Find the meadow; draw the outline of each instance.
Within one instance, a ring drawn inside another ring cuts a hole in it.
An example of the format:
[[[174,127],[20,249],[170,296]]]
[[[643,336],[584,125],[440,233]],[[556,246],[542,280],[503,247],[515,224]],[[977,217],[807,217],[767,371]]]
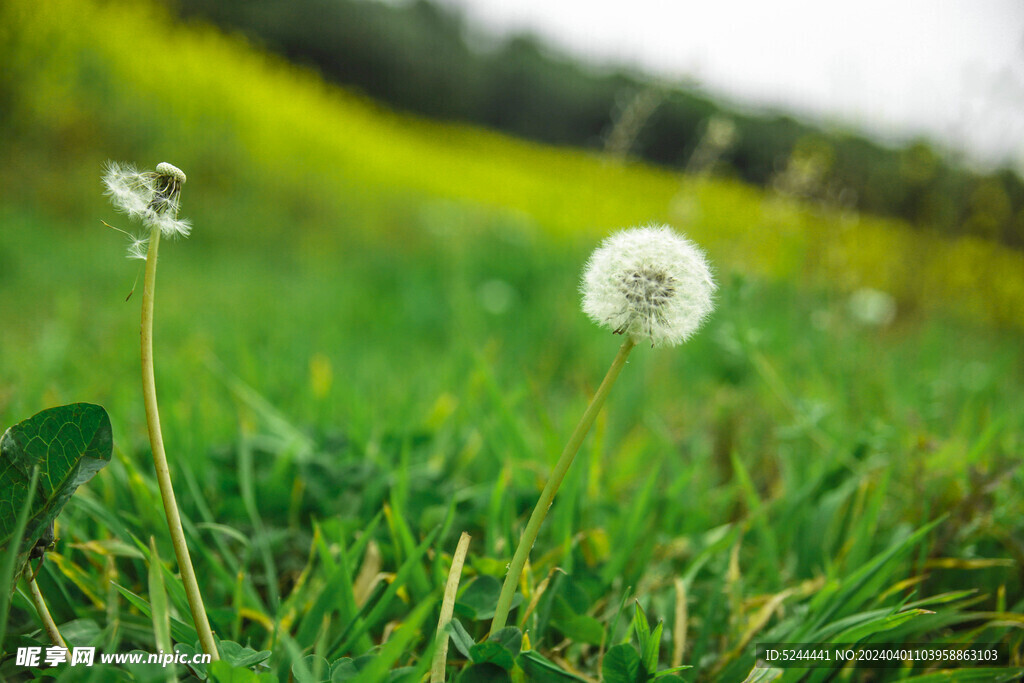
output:
[[[0,41],[8,60],[0,81],[7,160],[0,172],[0,429],[48,407],[78,401],[102,404],[114,423],[114,458],[66,507],[38,581],[65,640],[107,652],[160,649],[153,624],[167,619],[176,645],[196,643],[155,486],[138,381],[139,262],[124,259],[125,238],[99,221],[130,227],[102,198],[101,167],[109,158],[150,167],[167,160],[188,171],[181,212],[196,224],[192,237],[162,244],[156,315],[156,375],[165,439],[192,554],[227,666],[175,673],[224,680],[420,680],[429,669],[442,591],[460,532],[473,536],[454,613],[464,628],[448,653],[449,680],[639,680],[681,665],[664,680],[1017,680],[1022,673],[1024,509],[1021,301],[1024,291],[1024,256],[980,240],[944,241],[891,220],[837,213],[719,179],[689,177],[394,114],[203,26],[175,26],[149,4],[66,2],[47,14],[22,1],[0,7]],[[612,229],[668,221],[705,247],[719,283],[716,312],[693,340],[676,349],[637,347],[560,492],[532,555],[515,619],[525,653],[465,648],[486,636],[500,580],[549,470],[618,346],[617,339],[579,311],[579,278],[589,253]],[[987,670],[916,665],[893,669],[754,669],[755,642],[1003,643],[1014,666]],[[46,642],[23,585],[14,592],[0,672],[5,681],[49,675],[14,664],[16,647]],[[165,680],[169,670],[141,665],[55,670],[60,680]],[[862,310],[864,288],[887,292],[896,317],[875,320]]]

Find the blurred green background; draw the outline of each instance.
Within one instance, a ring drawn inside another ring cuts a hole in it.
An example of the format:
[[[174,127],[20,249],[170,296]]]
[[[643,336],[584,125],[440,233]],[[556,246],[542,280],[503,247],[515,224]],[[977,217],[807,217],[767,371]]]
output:
[[[975,174],[952,166],[922,144],[895,151],[786,122],[736,115],[678,92],[634,144],[613,147],[616,94],[642,92],[638,75],[551,90],[586,101],[592,124],[585,138],[561,138],[557,130],[583,131],[571,118],[534,131],[537,113],[502,123],[469,111],[434,110],[394,94],[393,106],[451,120],[443,122],[396,111],[198,19],[198,3],[182,3],[187,22],[151,3],[56,0],[46,6],[14,0],[0,6],[0,321],[0,423],[6,427],[51,405],[80,401],[104,404],[114,423],[116,462],[76,496],[116,509],[140,539],[163,525],[142,492],[150,467],[138,378],[139,262],[124,259],[125,238],[99,221],[133,229],[102,197],[103,162],[173,163],[187,172],[181,213],[196,225],[188,240],[164,243],[157,289],[156,370],[166,437],[187,517],[213,520],[258,540],[237,553],[254,578],[250,610],[269,614],[294,585],[309,551],[311,519],[336,518],[348,532],[363,528],[386,500],[408,518],[417,536],[442,517],[448,500],[459,500],[456,520],[438,546],[449,551],[462,528],[474,533],[475,572],[500,572],[545,473],[616,350],[617,340],[579,311],[578,280],[589,252],[613,229],[651,222],[670,222],[706,249],[720,286],[718,308],[704,330],[681,349],[636,349],[534,555],[539,566],[581,564],[656,596],[696,557],[710,531],[732,523],[743,538],[715,555],[693,589],[693,663],[729,652],[767,597],[822,576],[843,576],[904,531],[946,514],[947,518],[892,580],[912,578],[923,596],[976,588],[978,614],[1006,615],[1022,611],[1024,378],[1021,337],[1024,255],[1020,251],[1021,179],[1010,173]],[[72,503],[65,515],[56,554],[42,578],[54,593],[57,618],[103,621],[104,589],[87,587],[115,555],[126,586],[146,579],[138,561],[86,543],[111,535],[100,516]],[[889,204],[864,189],[859,203],[837,201],[829,183],[884,187],[901,196]],[[508,110],[485,93],[496,78],[466,57],[480,108]],[[211,581],[207,604],[238,607],[230,582]],[[974,637],[1010,638],[997,616],[978,616]],[[403,9],[339,2],[335,11],[392,12],[426,12],[422,3]],[[536,58],[532,68],[558,82],[584,77]],[[239,474],[238,447],[260,443],[248,480]],[[410,30],[380,30],[413,50],[431,50]],[[254,618],[230,635],[256,643],[264,635]],[[657,158],[661,136],[680,141],[668,158]],[[14,611],[21,634],[34,628],[29,610]],[[730,572],[730,551],[742,558],[742,580]],[[284,36],[263,38],[292,57]],[[119,636],[144,644],[143,628]]]

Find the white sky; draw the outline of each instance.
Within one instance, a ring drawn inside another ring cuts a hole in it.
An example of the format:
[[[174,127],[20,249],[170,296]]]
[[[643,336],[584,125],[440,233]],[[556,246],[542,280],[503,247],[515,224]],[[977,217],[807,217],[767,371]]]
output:
[[[470,22],[498,35],[527,29],[562,51],[599,63],[633,65],[676,82],[693,81],[704,90],[736,102],[776,108],[861,129],[890,140],[922,133],[974,158],[1005,162],[1024,169],[1024,0],[701,0],[440,0],[465,10]]]

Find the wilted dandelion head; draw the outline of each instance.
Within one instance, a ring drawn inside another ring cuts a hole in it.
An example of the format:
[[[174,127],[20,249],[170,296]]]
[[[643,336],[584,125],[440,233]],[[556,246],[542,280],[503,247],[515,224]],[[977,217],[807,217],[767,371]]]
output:
[[[159,229],[162,235],[187,237],[191,229],[191,223],[177,217],[179,206],[181,187],[186,180],[185,174],[178,168],[168,163],[157,164],[156,171],[139,172],[132,165],[109,162],[104,170],[103,183],[114,207],[151,229]],[[144,253],[145,239],[136,239],[129,250],[129,256],[136,257]]]
[[[591,256],[586,266],[581,285],[583,311],[596,323],[609,326],[615,334],[628,334],[636,341],[649,339],[653,345],[675,345],[684,341],[697,329],[713,308],[712,295],[716,288],[703,253],[693,244],[666,226],[650,226],[623,230],[607,238]]]

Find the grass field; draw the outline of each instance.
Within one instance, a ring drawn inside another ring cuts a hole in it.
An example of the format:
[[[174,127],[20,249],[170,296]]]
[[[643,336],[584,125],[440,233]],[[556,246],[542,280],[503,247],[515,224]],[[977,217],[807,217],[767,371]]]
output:
[[[99,179],[103,161],[174,162],[189,172],[182,212],[197,225],[192,238],[162,245],[156,316],[156,371],[167,450],[206,604],[229,665],[211,672],[216,680],[255,680],[254,661],[276,680],[419,680],[429,667],[442,590],[460,532],[473,535],[456,613],[467,638],[484,639],[504,569],[550,468],[619,345],[617,338],[589,323],[579,309],[578,279],[590,250],[616,226],[669,220],[707,248],[720,287],[716,312],[701,333],[679,349],[637,347],[556,500],[534,551],[515,623],[527,635],[512,670],[449,649],[449,677],[465,680],[631,680],[623,642],[635,644],[643,673],[690,665],[660,680],[740,681],[752,673],[755,642],[1002,642],[1023,667],[1024,409],[1019,307],[1024,258],[982,242],[943,243],[903,225],[806,207],[725,181],[692,179],[390,114],[201,27],[170,28],[163,14],[135,4],[68,2],[49,14],[17,1],[0,10],[0,34],[10,59],[0,89],[14,104],[2,120],[13,162],[0,171],[0,423],[4,428],[50,406],[84,400],[105,405],[114,424],[115,460],[76,494],[59,519],[57,543],[38,579],[68,644],[96,645],[101,652],[158,651],[153,616],[170,619],[175,644],[195,643],[153,477],[138,377],[139,288],[126,303],[140,264],[123,258],[124,238],[99,222],[130,226],[103,201]],[[47,644],[23,585],[15,592],[0,671],[5,681],[45,674],[14,664],[16,647]],[[1021,668],[942,672],[920,665],[874,670],[875,680],[1017,680]],[[165,680],[167,669],[142,665],[57,670],[63,680]],[[898,311],[889,324],[866,324],[853,294],[864,286],[890,291]],[[863,670],[789,669],[778,680],[867,680]],[[162,610],[150,567],[161,567],[170,606]]]

